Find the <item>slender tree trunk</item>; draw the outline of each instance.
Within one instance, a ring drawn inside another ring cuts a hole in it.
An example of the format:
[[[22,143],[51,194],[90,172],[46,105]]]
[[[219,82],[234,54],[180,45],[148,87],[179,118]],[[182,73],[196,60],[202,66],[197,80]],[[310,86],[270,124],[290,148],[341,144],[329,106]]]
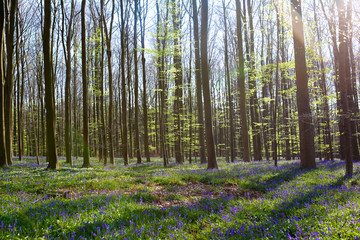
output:
[[[87,72],[86,45],[86,29],[85,16],[86,0],[82,0],[81,11],[81,31],[82,53],[82,71],[83,93],[83,163],[82,167],[86,168],[90,167],[89,148],[89,129],[88,108],[89,110],[88,103],[88,87]]]
[[[35,102],[35,100],[33,100],[34,96],[33,92],[32,94],[32,88],[31,83],[32,82],[28,81],[29,94],[30,112],[30,116],[33,128],[34,139],[34,143],[35,147],[34,146],[36,156],[37,164],[40,165],[38,149],[37,132],[35,125],[36,127],[36,125],[34,117],[33,106]],[[28,75],[29,77],[29,72]]]
[[[115,7],[115,0],[113,0],[112,3],[112,11],[111,15],[110,28],[108,32],[108,30],[106,21],[104,15],[103,18],[103,23],[105,31],[107,48],[108,64],[109,86],[109,112],[108,116],[109,120],[109,128],[108,126],[109,134],[108,132],[109,138],[109,143],[110,159],[110,163],[114,165],[114,160],[113,139],[113,134],[112,136],[113,130],[113,83],[112,62],[112,55],[111,46],[112,30],[113,22]]]
[[[183,109],[183,92],[182,87],[183,89],[182,83],[183,77],[182,68],[181,45],[180,39],[181,29],[181,24],[179,8],[174,0],[172,0],[172,13],[174,32],[174,49],[173,58],[175,70],[175,90],[174,111],[175,119],[174,123],[175,133],[175,156],[176,162],[182,164],[184,161],[183,150],[182,131],[182,122],[181,118]]]
[[[106,112],[105,108],[106,102],[104,99],[104,64],[105,48],[104,43],[105,45],[104,29],[105,21],[101,20],[100,22],[101,28],[101,54],[99,75],[100,85],[100,107],[101,115],[100,113],[101,123],[101,132],[100,136],[101,140],[101,159],[106,166],[107,162],[107,156],[108,152],[107,145],[106,121],[105,120],[106,116]],[[99,18],[103,19],[104,17],[103,18],[104,11],[101,12],[101,17]],[[103,5],[103,1],[101,1],[102,6]]]
[[[73,105],[74,123],[74,137],[73,139],[75,143],[75,157],[77,161],[78,159],[78,130],[77,111],[77,56],[76,51],[77,53],[77,47],[75,47],[74,52],[74,59],[73,78]],[[74,39],[75,46],[77,46],[77,43],[76,45],[77,39],[75,34]]]
[[[310,103],[308,87],[308,78],[306,65],[305,52],[304,32],[303,28],[301,6],[301,0],[291,0],[291,10],[293,30],[295,57],[296,82],[297,88],[297,99],[299,124],[300,144],[300,155],[301,167],[306,168],[316,168],[314,142],[314,129],[310,107]]]
[[[202,94],[202,84],[201,73],[200,68],[201,70],[200,51],[199,28],[198,17],[197,0],[193,0],[193,17],[194,27],[195,61],[195,67],[196,89],[197,106],[198,112],[198,126],[199,144],[200,162],[203,164],[207,163],[206,162],[205,148],[204,133],[204,128]]]
[[[266,67],[264,58],[265,38],[265,32],[263,20],[262,16],[264,16],[264,11],[263,9],[260,15],[259,14],[261,29],[262,29],[261,34],[261,44],[263,47],[261,48],[260,59],[260,63],[262,71],[266,74],[262,77],[262,85],[263,83],[262,92],[262,99],[266,99],[269,95],[267,78],[269,71]],[[262,105],[263,111],[260,112],[261,117],[262,121],[263,139],[264,144],[265,156],[266,160],[269,161],[270,159],[269,147],[268,140],[268,121],[267,119],[269,114],[268,111],[269,105],[267,101],[262,101]],[[266,60],[266,64],[268,63],[269,55],[271,54],[267,54]],[[269,33],[267,38],[268,42],[268,45],[270,45],[269,42],[270,40]],[[269,53],[269,47],[267,47],[267,53]]]
[[[212,117],[211,101],[209,81],[209,77],[208,54],[208,0],[202,0],[201,15],[201,59],[202,79],[203,93],[204,99],[205,121],[206,145],[207,145],[208,169],[218,169],[218,165],[217,165],[213,134]]]
[[[128,95],[128,136],[129,134],[128,140],[129,140],[128,145],[129,151],[128,149],[129,159],[133,158],[134,149],[133,146],[133,108],[132,87],[132,57],[130,53],[130,32],[127,26],[126,33],[126,42],[125,46],[126,46],[127,66],[127,75]],[[126,25],[128,26],[128,22]]]
[[[5,26],[6,40],[6,70],[4,91],[5,117],[5,126],[6,124],[5,133],[6,149],[8,160],[8,164],[12,166],[12,159],[13,155],[12,150],[12,139],[13,119],[12,114],[13,104],[13,100],[14,73],[13,75],[14,69],[14,39],[16,11],[18,5],[17,0],[14,0],[10,2],[6,1],[5,5],[7,9],[10,9],[10,13],[7,13],[9,17],[8,18]],[[6,6],[10,3],[10,7]]]
[[[59,169],[59,165],[57,156],[56,141],[56,124],[55,101],[55,93],[53,71],[50,45],[51,17],[51,0],[45,0],[44,9],[44,29],[43,42],[44,64],[45,90],[45,97],[46,119],[46,127],[47,135],[46,133],[47,145],[47,158],[49,163],[48,168],[53,169]]]
[[[4,111],[5,107],[4,102],[4,90],[5,80],[4,75],[3,64],[0,64],[0,167],[3,168],[8,166],[7,154],[6,153],[5,131],[6,126],[5,125],[5,120],[4,116],[5,112]],[[4,11],[4,0],[0,0],[0,63],[3,63],[3,58],[4,38],[4,24],[5,20]]]
[[[229,67],[228,46],[228,34],[226,12],[225,1],[223,1],[223,16],[225,31],[225,37],[224,41],[225,47],[225,70],[227,85],[227,93],[229,112],[229,133],[230,150],[231,162],[235,162],[235,155],[234,146],[235,148],[234,141],[234,133],[233,112],[233,105],[231,91],[231,87],[230,72]]]
[[[160,115],[159,119],[160,127],[160,141],[164,167],[168,166],[168,160],[167,155],[165,133],[166,130],[164,120],[165,122],[165,93],[166,89],[165,87],[164,64],[164,58],[163,54],[165,54],[164,50],[166,42],[165,40],[167,36],[167,30],[165,26],[165,33],[161,34],[164,36],[160,36],[161,27],[160,18],[159,0],[156,0],[157,22],[157,32],[156,36],[158,51],[158,60],[157,58],[158,64],[159,85],[160,93]],[[168,14],[168,7],[166,10],[166,18]],[[162,38],[162,40],[159,39]]]
[[[134,0],[135,7],[134,16],[134,64],[135,70],[134,68],[135,73],[134,74],[135,80],[134,84],[135,84],[134,88],[135,102],[135,123],[134,121],[135,127],[135,153],[137,160],[137,164],[142,164],[140,147],[139,126],[139,107],[138,90],[139,86],[138,81],[139,83],[138,70],[138,66],[137,45],[137,28],[138,8],[138,1],[140,0]]]
[[[257,97],[257,93],[255,67],[255,50],[254,29],[253,24],[252,7],[249,0],[247,0],[248,18],[250,37],[249,50],[247,55],[250,66],[249,78],[250,98],[250,108],[251,116],[252,122],[251,120],[253,135],[253,140],[254,160],[258,161],[262,160],[261,137],[261,130],[259,122],[259,109],[258,111],[259,106]],[[245,3],[244,8],[245,10]]]
[[[278,166],[278,145],[277,116],[278,105],[279,101],[278,99],[279,79],[279,64],[280,58],[279,60],[280,44],[280,21],[279,12],[277,7],[274,2],[274,6],[276,10],[277,18],[277,39],[276,58],[276,62],[275,83],[275,94],[274,105],[272,123],[273,134],[272,141],[272,145],[274,166]]]
[[[290,161],[291,157],[290,140],[291,136],[290,132],[289,109],[289,99],[288,95],[289,85],[286,75],[287,70],[283,68],[281,71],[281,82],[283,93],[282,92],[283,110],[283,117],[285,128],[285,135],[286,133],[285,142],[285,159]],[[286,47],[285,39],[285,35],[284,24],[283,13],[281,16],[281,42],[280,40],[281,48],[281,54],[282,60],[280,60],[284,63],[287,62],[285,51],[285,45]],[[283,4],[282,6],[282,12],[283,10]]]
[[[62,38],[64,54],[66,66],[65,90],[65,142],[66,162],[72,165],[72,137],[71,124],[72,126],[71,119],[71,71],[72,73],[71,64],[71,44],[73,32],[72,27],[73,23],[73,19],[75,11],[75,4],[74,0],[72,0],[71,5],[71,12],[67,26],[66,33],[67,31],[66,40],[66,44],[64,34],[65,28],[65,17],[66,19],[65,13],[64,4],[63,0],[61,1],[62,11]]]
[[[125,25],[124,27],[125,22],[124,9],[123,2],[122,0],[120,4],[121,6],[121,70],[122,78],[121,82],[122,102],[122,124],[123,128],[122,133],[123,131],[122,142],[122,152],[124,160],[124,165],[128,165],[128,157],[127,140],[128,136],[127,135],[127,109],[126,92],[125,63]]]
[[[147,162],[150,162],[149,144],[148,125],[148,115],[147,96],[146,75],[145,54],[145,25],[147,9],[148,5],[146,0],[146,3],[143,10],[143,16],[140,20],[141,30],[141,44],[142,52],[141,50],[142,58],[141,56],[142,66],[142,71],[143,91],[143,115],[144,135],[144,144],[145,154]]]
[[[249,137],[247,119],[246,106],[246,102],[245,79],[244,61],[243,50],[242,26],[241,15],[241,8],[239,0],[236,0],[236,11],[237,27],[238,53],[239,58],[238,75],[238,80],[240,95],[239,99],[239,103],[241,119],[241,133],[243,145],[243,157],[245,162],[250,162],[250,158]]]
[[[22,120],[23,110],[23,105],[24,83],[24,67],[22,64],[22,68],[20,72],[20,65],[23,61],[23,56],[20,56],[21,52],[22,53],[20,48],[23,43],[22,40],[22,36],[20,39],[20,33],[19,27],[20,29],[20,23],[19,18],[17,15],[16,36],[17,34],[16,51],[17,73],[18,78],[17,81],[17,87],[18,91],[17,96],[17,107],[18,129],[17,127],[18,133],[18,151],[19,161],[22,161],[22,149],[23,144],[22,143],[22,134],[23,124],[24,124]],[[18,11],[17,14],[18,16]]]

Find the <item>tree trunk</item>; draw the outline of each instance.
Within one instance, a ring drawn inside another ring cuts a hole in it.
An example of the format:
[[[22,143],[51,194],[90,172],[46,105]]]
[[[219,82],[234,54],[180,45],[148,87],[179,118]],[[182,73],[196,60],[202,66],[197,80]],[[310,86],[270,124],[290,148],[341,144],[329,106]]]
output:
[[[168,160],[167,155],[165,133],[166,130],[164,121],[165,121],[165,94],[166,88],[165,88],[164,63],[164,56],[163,56],[166,44],[167,30],[165,26],[165,31],[161,37],[160,34],[161,29],[160,17],[159,0],[156,0],[157,22],[157,31],[156,38],[158,50],[158,59],[157,57],[158,65],[159,84],[160,94],[160,115],[159,120],[160,124],[160,141],[164,167],[168,166]],[[168,14],[168,8],[166,8],[166,19]],[[159,39],[162,38],[162,40]]]
[[[9,17],[5,26],[6,40],[6,70],[4,91],[5,117],[5,126],[6,124],[5,133],[6,149],[8,160],[8,165],[12,165],[12,159],[13,155],[12,150],[12,139],[13,119],[12,115],[13,103],[13,99],[14,73],[13,75],[14,69],[14,39],[16,11],[18,5],[17,0],[12,0],[11,5],[7,0],[5,4],[7,10],[9,8],[8,4],[10,4],[10,9],[10,13],[6,13]]]
[[[8,166],[7,154],[6,153],[5,131],[6,125],[5,127],[4,108],[5,108],[4,101],[4,87],[5,81],[4,77],[3,64],[0,64],[0,167],[3,168]],[[4,37],[4,24],[5,20],[4,11],[4,0],[0,0],[0,63],[3,63],[3,57]]]
[[[135,7],[134,16],[134,64],[135,70],[134,68],[135,74],[134,72],[135,78],[134,86],[135,104],[135,123],[134,121],[135,127],[135,153],[137,160],[137,164],[142,164],[140,147],[139,128],[139,106],[138,101],[139,103],[138,94],[138,87],[139,89],[138,84],[139,79],[138,74],[138,67],[137,46],[137,27],[138,7],[138,0],[134,0]]]
[[[350,83],[351,84],[349,76],[346,71],[350,71],[348,61],[348,50],[347,39],[348,35],[347,30],[347,25],[345,15],[345,5],[343,0],[340,0],[336,2],[338,8],[339,24],[339,80],[340,96],[341,106],[342,112],[340,112],[341,116],[339,116],[343,119],[344,133],[344,144],[346,167],[346,176],[351,177],[353,173],[353,166],[351,150],[351,118],[350,116],[351,112],[349,108]]]
[[[252,9],[250,2],[250,0],[247,0],[248,17],[249,25],[250,37],[249,50],[247,55],[250,66],[249,77],[250,99],[250,108],[251,116],[252,122],[251,120],[253,135],[253,139],[254,161],[258,161],[262,160],[261,137],[261,130],[259,122],[259,115],[257,93],[255,67],[255,46],[253,22]],[[245,10],[245,5],[244,8]]]
[[[241,131],[243,146],[243,157],[245,162],[250,162],[250,158],[249,137],[247,120],[246,105],[246,100],[245,81],[244,58],[243,53],[243,49],[242,40],[243,42],[242,33],[241,8],[239,0],[236,0],[236,15],[237,25],[238,55],[239,59],[238,74],[238,81],[240,94],[239,99],[239,103],[241,119]]]
[[[208,169],[218,169],[218,165],[217,165],[213,134],[212,117],[211,101],[209,81],[208,53],[208,9],[208,0],[202,0],[201,15],[201,65],[203,93],[204,99],[205,121],[205,127],[206,139],[208,162]]]
[[[115,0],[113,0],[112,3],[112,9],[110,27],[109,31],[108,32],[107,25],[104,15],[103,16],[103,23],[105,31],[107,48],[108,63],[109,85],[109,112],[108,116],[109,120],[109,125],[108,129],[109,133],[108,132],[109,138],[109,143],[110,159],[110,163],[114,165],[114,160],[113,139],[113,134],[112,136],[113,130],[113,84],[112,63],[112,55],[111,46],[112,30],[113,22],[115,7]]]
[[[181,32],[181,23],[179,9],[175,0],[172,0],[172,13],[174,32],[174,50],[173,57],[175,72],[175,90],[174,111],[175,119],[174,123],[175,135],[175,158],[177,163],[182,164],[184,161],[183,150],[182,131],[182,122],[181,118],[183,109],[183,91],[182,80],[183,76],[182,69],[181,44],[180,36]]]
[[[144,140],[144,144],[145,154],[147,162],[150,162],[149,144],[148,125],[148,107],[147,105],[146,76],[145,53],[145,25],[147,9],[148,5],[146,0],[146,8],[144,5],[143,14],[144,14],[142,18],[140,18],[141,32],[141,44],[142,52],[141,50],[142,55],[141,59],[142,63],[142,71],[143,91],[143,114]]]
[[[274,105],[273,114],[272,125],[273,133],[272,140],[273,156],[274,166],[278,166],[278,152],[277,150],[278,146],[277,121],[278,99],[278,92],[279,86],[278,88],[279,82],[279,62],[280,42],[280,23],[279,12],[277,7],[274,2],[274,6],[276,10],[277,18],[277,39],[276,58],[276,62],[275,83],[275,94]]]
[[[295,56],[296,83],[297,87],[297,100],[299,124],[300,144],[300,164],[302,168],[316,168],[314,142],[314,126],[313,126],[311,113],[308,86],[308,78],[306,65],[305,52],[304,33],[303,28],[301,6],[301,0],[291,0],[291,8],[292,22]]]
[[[52,62],[50,45],[51,17],[51,0],[45,0],[44,3],[44,29],[43,42],[44,64],[45,92],[46,123],[47,154],[48,164],[49,162],[48,168],[53,169],[59,169],[59,165],[57,156],[56,141],[56,124],[55,101],[55,95],[54,80],[52,70]]]
[[[76,47],[75,48],[74,55],[74,59],[73,78],[73,105],[74,123],[74,136],[73,140],[75,141],[75,157],[77,161],[78,159],[78,129],[77,110],[77,62]],[[76,34],[74,37],[74,43],[76,43],[77,43]],[[76,46],[78,44],[74,45]]]
[[[195,67],[196,89],[197,106],[198,112],[198,130],[199,144],[200,162],[203,164],[207,163],[206,162],[205,148],[204,135],[203,105],[202,100],[202,83],[201,74],[200,67],[201,69],[200,54],[200,49],[199,30],[197,6],[197,0],[193,0],[193,17],[194,27],[195,61]]]
[[[123,131],[122,142],[122,152],[124,160],[124,165],[128,165],[128,161],[127,140],[127,109],[126,92],[125,63],[125,25],[124,27],[125,22],[124,9],[123,5],[123,1],[120,2],[121,8],[121,70],[122,78],[121,82],[122,102],[122,124],[123,128],[122,133]]]
[[[234,141],[234,134],[233,113],[233,105],[231,91],[231,87],[230,72],[229,67],[228,46],[228,34],[227,23],[226,12],[225,1],[223,1],[223,16],[225,31],[225,37],[224,41],[225,47],[225,72],[227,84],[227,93],[229,112],[229,131],[230,153],[231,159],[230,157],[231,162],[235,162],[235,157],[234,146],[235,148]]]
[[[66,36],[66,44],[64,34],[65,28],[65,17],[66,19],[65,13],[64,4],[63,0],[61,1],[62,11],[62,36],[63,48],[65,60],[66,67],[65,90],[65,142],[66,162],[72,165],[72,137],[71,124],[72,126],[71,117],[71,71],[72,73],[71,64],[71,44],[73,32],[72,26],[73,24],[73,19],[75,11],[75,4],[74,0],[72,0],[71,5],[71,11],[66,31],[67,35]]]
[[[20,29],[20,23],[19,18],[17,15],[17,25],[16,29],[17,33],[16,54],[18,80],[17,81],[17,91],[18,89],[17,98],[17,110],[18,126],[17,131],[18,129],[17,137],[18,135],[18,153],[19,161],[22,161],[23,143],[23,139],[22,135],[23,125],[24,124],[22,120],[23,112],[23,106],[24,84],[24,68],[23,64],[20,72],[20,63],[23,63],[23,56],[19,56],[22,55],[21,46],[19,46],[23,44],[22,36],[20,39],[19,27]],[[18,15],[18,11],[17,14]]]
[[[86,31],[85,14],[86,0],[82,0],[81,11],[81,31],[82,53],[82,70],[83,92],[83,163],[82,167],[86,168],[90,167],[89,148],[89,128],[88,123],[89,125],[88,112],[88,87],[87,72],[86,45]]]

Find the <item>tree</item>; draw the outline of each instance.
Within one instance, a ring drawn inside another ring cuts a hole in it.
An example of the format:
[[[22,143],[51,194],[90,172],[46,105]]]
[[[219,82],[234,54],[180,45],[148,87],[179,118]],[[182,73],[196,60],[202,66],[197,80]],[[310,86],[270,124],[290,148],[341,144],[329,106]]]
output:
[[[182,122],[181,118],[183,106],[183,92],[182,88],[183,88],[182,84],[183,78],[182,68],[181,45],[180,39],[181,29],[181,24],[180,13],[178,5],[174,0],[172,0],[172,14],[174,33],[174,50],[173,57],[175,72],[175,90],[174,111],[175,119],[174,123],[175,133],[175,156],[176,162],[181,164],[184,162],[183,153],[182,128]]]
[[[7,156],[6,152],[5,131],[5,121],[4,117],[5,111],[4,112],[5,107],[4,102],[4,86],[5,82],[3,70],[3,65],[4,64],[0,64],[0,167],[3,168],[8,166]],[[0,62],[2,63],[3,61],[3,56],[4,36],[4,24],[5,20],[4,13],[4,0],[0,0]]]
[[[223,17],[225,30],[224,43],[225,50],[224,48],[225,56],[224,55],[225,64],[225,70],[227,85],[227,93],[229,112],[229,130],[230,146],[230,150],[231,162],[235,162],[235,154],[234,135],[233,110],[233,104],[231,90],[230,72],[229,67],[228,45],[228,31],[227,24],[225,0],[222,1],[223,9]]]
[[[83,164],[82,166],[86,168],[90,167],[89,150],[89,128],[88,123],[89,125],[88,112],[88,88],[87,75],[86,44],[86,37],[85,14],[86,0],[82,0],[81,11],[81,31],[82,53],[82,70],[83,92]]]
[[[202,96],[202,85],[201,72],[200,49],[199,32],[198,13],[197,4],[197,0],[193,0],[193,17],[194,33],[195,55],[195,67],[196,89],[196,96],[197,102],[198,118],[197,116],[198,124],[199,147],[200,157],[200,162],[203,164],[207,163],[206,162],[205,152],[204,131],[203,109]]]
[[[273,118],[272,122],[273,134],[272,144],[273,152],[273,156],[274,166],[278,166],[278,158],[277,147],[278,149],[277,143],[278,139],[277,134],[277,118],[278,100],[279,70],[279,64],[280,44],[280,20],[279,16],[280,14],[276,4],[273,2],[276,12],[277,18],[276,16],[277,22],[277,37],[276,58],[276,62],[275,83],[275,97],[274,102],[275,100],[273,111]]]
[[[166,85],[165,78],[165,51],[167,35],[167,26],[164,27],[163,33],[160,33],[161,29],[160,12],[159,4],[159,0],[156,0],[157,23],[156,38],[157,48],[158,54],[157,58],[158,70],[159,79],[160,101],[160,139],[161,149],[163,160],[163,165],[166,166],[168,165],[168,158],[166,148],[166,141],[165,137],[166,133],[165,132],[166,130],[164,120],[165,122],[165,109],[166,105],[165,98]],[[168,19],[168,0],[167,0],[166,5],[166,14],[165,18]]]
[[[113,83],[112,62],[112,58],[111,43],[112,35],[113,23],[115,7],[115,0],[113,0],[112,3],[112,10],[109,30],[108,31],[106,20],[104,14],[103,15],[103,23],[105,31],[107,49],[108,63],[109,85],[109,112],[108,116],[109,126],[109,134],[110,159],[110,163],[114,165],[114,160],[113,139],[113,134],[112,136],[113,128]],[[103,7],[103,3],[104,1],[102,0],[102,13],[104,12]]]
[[[208,169],[218,169],[215,150],[213,132],[212,120],[211,103],[209,80],[208,54],[207,49],[208,51],[208,0],[202,0],[201,15],[201,65],[202,81],[204,101],[205,119],[205,125],[206,141],[207,149],[208,165]]]
[[[312,117],[310,108],[310,104],[308,86],[308,79],[305,55],[305,47],[303,26],[302,19],[301,4],[301,0],[291,0],[291,8],[292,24],[294,45],[295,57],[296,84],[297,88],[297,101],[299,125],[300,145],[300,164],[302,168],[316,168],[314,142],[314,127],[312,121]]]
[[[242,27],[241,14],[241,10],[240,1],[236,0],[236,9],[237,31],[237,38],[239,63],[238,64],[238,73],[239,95],[240,93],[239,100],[239,104],[241,119],[241,132],[243,148],[243,156],[244,162],[250,162],[250,158],[249,137],[247,119],[246,106],[246,102],[245,79],[244,60],[243,49]]]
[[[250,99],[250,112],[251,118],[253,146],[254,160],[258,161],[262,160],[261,137],[261,130],[259,122],[258,100],[257,97],[256,76],[255,69],[255,48],[254,29],[253,24],[252,7],[250,1],[251,0],[247,0],[247,5],[248,21],[245,14],[244,18],[246,22],[246,26],[249,26],[250,38],[246,36],[245,40],[247,48],[247,61],[249,62],[249,66],[250,70],[248,75],[249,81]],[[244,12],[245,10],[245,2],[244,0]]]
[[[50,46],[51,22],[51,0],[44,0],[44,26],[43,43],[44,65],[45,91],[46,124],[47,153],[48,169],[59,169],[59,165],[57,156],[56,141],[56,129],[55,96],[54,80],[52,70],[53,69],[51,51]]]
[[[145,154],[147,162],[150,162],[149,144],[148,123],[148,111],[147,100],[146,71],[146,67],[145,62],[146,64],[145,55],[145,29],[146,17],[148,9],[148,4],[147,0],[146,1],[142,9],[142,13],[143,15],[144,16],[140,17],[141,35],[141,46],[142,50],[141,52],[142,70],[143,92],[143,116],[144,138],[144,144]]]
[[[348,56],[348,39],[347,24],[345,16],[345,5],[343,0],[337,0],[336,2],[338,10],[339,24],[339,78],[340,96],[341,110],[342,108],[341,116],[340,116],[343,120],[345,146],[344,147],[345,153],[346,171],[345,175],[350,178],[353,174],[353,167],[351,147],[351,112],[349,107],[350,89],[351,85],[350,78],[350,68]]]
[[[139,109],[138,90],[139,86],[138,82],[139,82],[138,71],[138,67],[137,46],[137,28],[138,8],[138,1],[140,0],[135,0],[134,2],[135,6],[134,15],[134,60],[135,70],[134,68],[135,74],[134,72],[135,78],[135,84],[134,88],[135,94],[135,142],[135,152],[138,164],[141,164],[141,155],[140,146],[139,125]]]
[[[127,109],[126,92],[125,63],[125,21],[123,1],[120,2],[121,14],[121,79],[122,111],[122,128],[123,126],[122,133],[122,152],[124,160],[124,165],[128,165],[128,161],[127,140]]]
[[[61,1],[62,13],[62,41],[65,61],[66,67],[65,93],[65,142],[66,162],[72,165],[72,159],[71,155],[72,151],[71,116],[71,71],[72,73],[71,65],[72,61],[71,56],[71,47],[72,39],[74,34],[73,27],[73,22],[75,14],[75,1],[73,0],[71,1],[71,5],[70,16],[67,15],[65,10],[64,1]],[[65,28],[65,19],[68,19],[66,33],[66,41],[64,36]]]
[[[13,71],[14,73],[14,36],[15,28],[16,10],[18,5],[17,0],[10,1],[12,2],[6,1],[5,4],[5,10],[7,17],[5,25],[6,43],[6,70],[4,91],[5,117],[5,125],[7,126],[5,129],[5,134],[6,148],[8,160],[8,164],[12,166],[12,158],[13,152],[12,147],[12,143],[13,131],[12,133],[13,125],[13,120],[12,116],[13,108],[13,96],[14,76]],[[8,9],[10,9],[10,13],[7,13]]]

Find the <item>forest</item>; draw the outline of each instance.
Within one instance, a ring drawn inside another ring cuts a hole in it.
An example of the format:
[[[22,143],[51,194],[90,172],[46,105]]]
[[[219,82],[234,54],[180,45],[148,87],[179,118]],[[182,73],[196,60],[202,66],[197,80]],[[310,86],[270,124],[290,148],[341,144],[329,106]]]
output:
[[[360,3],[356,0],[79,0],[0,0],[0,239],[360,239],[360,203],[360,124],[359,120],[360,48]]]

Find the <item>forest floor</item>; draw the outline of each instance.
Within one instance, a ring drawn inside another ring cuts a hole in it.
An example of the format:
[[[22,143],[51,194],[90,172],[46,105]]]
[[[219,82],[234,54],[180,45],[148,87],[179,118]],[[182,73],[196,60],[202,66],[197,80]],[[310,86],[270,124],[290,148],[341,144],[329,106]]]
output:
[[[55,171],[46,170],[45,158],[41,158],[42,165],[38,166],[34,158],[27,158],[21,163],[15,158],[13,167],[0,171],[0,239],[309,239],[358,239],[360,235],[360,163],[355,163],[355,173],[353,179],[344,179],[344,163],[339,161],[318,161],[316,170],[300,170],[298,161],[280,161],[277,168],[267,161],[246,163],[239,162],[228,164],[222,159],[219,160],[220,171],[205,170],[206,165],[172,164],[164,169],[161,164],[161,159],[154,158],[151,163],[139,165],[135,164],[125,167],[120,164],[113,166],[103,166],[95,159],[91,160],[92,168],[85,169],[81,168],[81,159],[74,161],[74,167],[68,167],[62,157],[60,161],[61,170]]]

